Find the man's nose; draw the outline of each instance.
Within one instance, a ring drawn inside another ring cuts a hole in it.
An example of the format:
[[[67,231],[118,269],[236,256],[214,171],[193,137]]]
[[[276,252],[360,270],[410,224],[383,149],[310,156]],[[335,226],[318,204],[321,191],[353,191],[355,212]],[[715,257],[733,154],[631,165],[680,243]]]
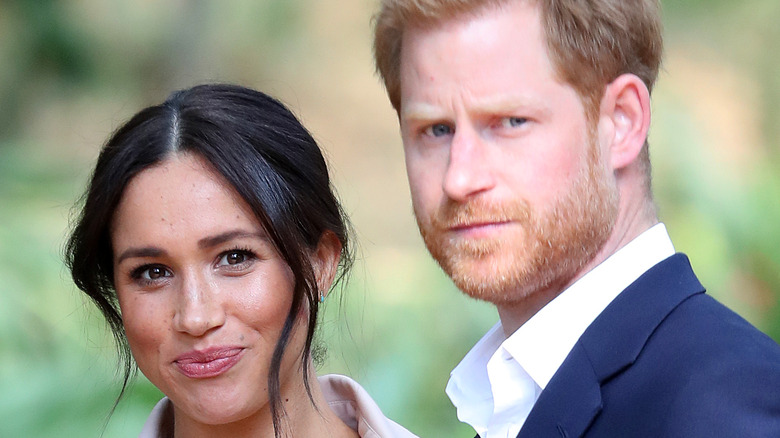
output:
[[[446,195],[451,199],[458,202],[462,202],[473,196],[489,190],[495,186],[495,180],[493,170],[490,165],[487,154],[489,145],[480,137],[480,133],[469,125],[457,127],[450,146],[449,159],[443,183],[443,189]]]
[[[180,286],[173,323],[176,331],[198,337],[205,334],[215,328],[223,325],[225,321],[225,312],[219,294],[215,292],[214,287],[205,276],[192,273],[183,276]]]

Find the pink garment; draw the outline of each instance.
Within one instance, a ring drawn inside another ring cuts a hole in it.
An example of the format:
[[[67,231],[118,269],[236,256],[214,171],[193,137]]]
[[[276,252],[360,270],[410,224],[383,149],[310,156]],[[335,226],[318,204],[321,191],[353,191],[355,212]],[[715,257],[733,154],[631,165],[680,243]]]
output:
[[[329,406],[341,420],[358,433],[361,438],[416,438],[416,436],[396,423],[384,416],[379,407],[365,390],[357,382],[350,378],[342,375],[330,374],[318,378],[324,397],[327,401]]]

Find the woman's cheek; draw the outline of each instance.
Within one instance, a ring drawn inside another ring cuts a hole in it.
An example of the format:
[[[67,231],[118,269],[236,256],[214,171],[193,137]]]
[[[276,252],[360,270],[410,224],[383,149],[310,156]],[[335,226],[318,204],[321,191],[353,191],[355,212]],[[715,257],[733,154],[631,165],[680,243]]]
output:
[[[136,296],[123,301],[121,306],[123,323],[127,339],[132,352],[139,365],[149,360],[151,355],[156,355],[164,342],[165,337],[172,329],[170,324],[165,324],[164,307],[161,303],[152,302]]]

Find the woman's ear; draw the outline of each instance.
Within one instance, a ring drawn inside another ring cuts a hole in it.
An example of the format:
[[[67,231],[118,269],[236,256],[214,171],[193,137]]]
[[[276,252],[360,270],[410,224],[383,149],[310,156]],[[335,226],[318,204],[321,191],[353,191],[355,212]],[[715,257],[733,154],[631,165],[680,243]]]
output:
[[[645,145],[649,129],[651,116],[649,91],[642,80],[633,74],[623,74],[607,85],[600,107],[600,124],[605,122],[607,129],[601,129],[600,136],[606,133],[606,138],[602,137],[602,141],[606,141],[606,148],[612,170],[619,170],[636,161],[642,149]]]
[[[318,244],[312,260],[319,292],[323,298],[327,295],[334,280],[338,267],[340,259],[342,247],[341,243],[337,236],[331,231],[325,231],[321,237]]]

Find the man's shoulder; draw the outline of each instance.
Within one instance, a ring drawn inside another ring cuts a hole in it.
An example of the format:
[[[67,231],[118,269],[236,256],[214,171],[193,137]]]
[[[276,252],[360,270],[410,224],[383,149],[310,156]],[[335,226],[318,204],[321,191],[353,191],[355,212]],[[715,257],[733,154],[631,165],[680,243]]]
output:
[[[587,329],[541,395],[526,424],[527,436],[546,436],[562,427],[570,433],[579,434],[578,430],[587,430],[586,436],[681,436],[780,436],[780,359],[780,345],[708,295],[694,274],[686,257],[679,253],[656,265],[620,294]]]
[[[744,368],[749,363],[766,367],[772,372],[780,373],[780,345],[753,325],[706,293],[690,267],[687,257],[679,254],[666,261],[642,281],[638,281],[634,290],[624,291],[634,296],[622,303],[607,318],[613,320],[621,319],[622,332],[633,330],[632,324],[643,325],[644,331],[638,331],[647,336],[636,358],[636,363],[662,361],[652,365],[653,369],[693,367],[700,375],[706,369],[715,372],[715,368],[732,369],[739,364]],[[670,281],[662,285],[660,278]],[[619,315],[631,312],[634,316]]]
[[[769,437],[780,436],[780,354],[780,345],[707,294],[695,294],[680,303],[659,323],[633,362],[601,383],[601,410],[585,436],[656,436],[673,437],[706,436],[739,437],[746,436]]]
[[[780,345],[741,317],[707,294],[696,293],[681,301],[655,328],[633,363],[602,385],[603,410],[593,430],[620,430],[629,434],[641,429],[652,430],[655,436],[703,436],[717,432],[719,436],[776,436],[780,429]]]
[[[748,436],[780,436],[780,347],[776,342],[707,294],[690,267],[686,256],[678,254],[658,264],[620,294],[588,328],[543,393],[529,417],[529,431],[549,431],[548,422],[591,416],[586,436],[662,436],[666,437],[711,436],[735,437]],[[571,431],[575,430],[576,423],[570,420]]]
[[[753,382],[751,376],[770,376],[780,391],[780,346],[774,340],[707,294],[698,294],[690,297],[681,303],[660,323],[643,348],[634,365],[638,371],[656,375],[657,382],[672,379],[682,389],[694,390],[698,385],[700,390],[713,390],[718,387],[736,385],[745,388],[750,387]],[[740,383],[736,379],[741,375],[749,381]]]
[[[692,352],[712,351],[719,354],[722,358],[732,356],[739,358],[752,358],[772,360],[780,363],[780,346],[774,340],[737,314],[706,293],[692,296],[681,303],[659,325],[650,341],[670,343],[679,348],[688,349]]]
[[[594,322],[581,339],[590,353],[597,355],[606,351],[631,348],[637,356],[633,360],[639,360],[639,356],[648,354],[646,350],[665,352],[676,357],[680,363],[688,358],[695,360],[711,354],[738,359],[761,358],[772,361],[780,361],[780,346],[768,336],[709,295],[696,277],[685,254],[676,254],[653,267],[619,295]]]

